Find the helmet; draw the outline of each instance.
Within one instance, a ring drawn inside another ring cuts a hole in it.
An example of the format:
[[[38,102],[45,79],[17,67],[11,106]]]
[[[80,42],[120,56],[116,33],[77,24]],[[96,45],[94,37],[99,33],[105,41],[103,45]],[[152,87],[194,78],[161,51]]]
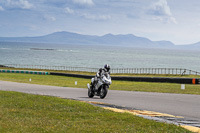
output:
[[[107,64],[105,64],[104,67],[108,72],[110,70],[110,66]]]

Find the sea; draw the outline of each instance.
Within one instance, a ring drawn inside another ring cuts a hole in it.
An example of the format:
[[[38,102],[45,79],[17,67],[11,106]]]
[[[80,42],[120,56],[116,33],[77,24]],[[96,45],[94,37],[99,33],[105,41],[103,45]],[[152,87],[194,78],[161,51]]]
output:
[[[113,68],[183,68],[192,70],[200,72],[200,50],[194,50],[172,49],[145,48],[124,47],[120,46],[93,45],[86,45],[64,44],[26,43],[22,43],[18,42],[19,43],[0,42],[0,65],[12,64],[29,65],[35,65],[58,66],[78,67],[101,68],[105,64],[109,64]]]

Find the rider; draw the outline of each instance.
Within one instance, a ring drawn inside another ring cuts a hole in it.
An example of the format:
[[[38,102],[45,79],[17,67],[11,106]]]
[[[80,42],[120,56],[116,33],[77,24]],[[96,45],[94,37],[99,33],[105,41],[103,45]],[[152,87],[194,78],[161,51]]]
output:
[[[102,75],[103,73],[108,72],[110,75],[110,70],[109,72],[110,68],[110,67],[107,63],[106,65],[105,63],[104,68],[100,68],[96,75],[95,76],[93,84],[96,90],[96,85],[98,81],[98,80]]]

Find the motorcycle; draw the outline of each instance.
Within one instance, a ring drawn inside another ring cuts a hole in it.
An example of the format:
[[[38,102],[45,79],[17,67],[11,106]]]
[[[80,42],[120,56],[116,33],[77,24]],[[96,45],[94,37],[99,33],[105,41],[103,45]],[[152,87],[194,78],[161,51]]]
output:
[[[103,74],[102,75],[100,78],[99,77],[95,86],[94,84],[94,78],[91,79],[91,84],[88,83],[87,85],[88,89],[88,96],[91,98],[93,98],[95,94],[95,96],[100,96],[101,99],[105,98],[107,94],[109,86],[110,86],[112,82],[111,79],[110,74],[107,72]]]

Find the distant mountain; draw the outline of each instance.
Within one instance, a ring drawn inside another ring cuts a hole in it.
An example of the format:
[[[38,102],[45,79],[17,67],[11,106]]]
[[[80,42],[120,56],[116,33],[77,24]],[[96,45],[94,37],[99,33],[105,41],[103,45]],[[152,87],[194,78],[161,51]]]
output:
[[[189,45],[192,47],[200,47],[200,42],[198,42],[196,43]]]
[[[130,46],[145,47],[150,47],[154,46],[154,43],[150,40],[146,38],[140,37],[135,36],[130,34],[126,35],[118,35],[106,34],[106,35],[96,38],[94,41],[99,43],[102,44],[118,45],[123,46]]]
[[[153,42],[158,43],[156,44],[164,47],[171,47],[175,46],[172,42],[168,41],[155,41]]]
[[[57,32],[47,35],[35,37],[0,37],[0,41],[18,42],[29,42],[33,43],[31,42],[40,43],[62,43],[60,44],[67,43],[73,43],[77,44],[92,43],[89,41],[93,38],[95,38],[95,36],[83,35],[74,33],[66,32]]]
[[[49,43],[68,44],[80,44],[87,45],[85,44],[94,45],[103,45],[122,46],[138,47],[149,48],[178,48],[172,42],[168,41],[151,41],[150,39],[143,37],[139,37],[131,34],[121,35],[123,34],[118,35],[108,34],[101,36],[84,35],[70,32],[63,31],[61,32],[57,32],[50,34],[42,36],[32,37],[0,37],[0,41],[7,42],[20,42],[39,43]],[[192,46],[200,48],[200,42],[197,43],[192,45]],[[187,48],[189,45],[186,46]],[[185,48],[185,45],[184,47],[182,48]]]
[[[200,50],[200,42],[196,42],[198,43],[191,44],[187,44],[176,46],[181,49],[194,50]]]

